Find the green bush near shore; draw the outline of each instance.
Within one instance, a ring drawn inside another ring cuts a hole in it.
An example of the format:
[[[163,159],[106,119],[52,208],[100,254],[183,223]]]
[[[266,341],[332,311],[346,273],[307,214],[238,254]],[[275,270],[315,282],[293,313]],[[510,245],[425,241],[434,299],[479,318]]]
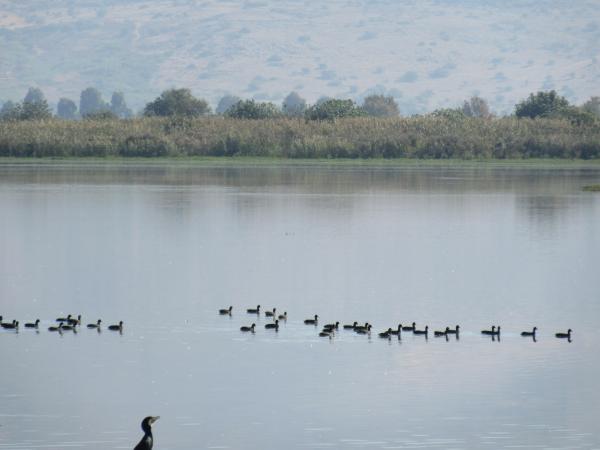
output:
[[[215,117],[188,118],[180,117],[163,118],[153,117],[124,120],[109,119],[101,120],[67,121],[56,119],[37,121],[0,122],[0,157],[97,157],[116,156],[131,157],[226,156],[257,156],[287,158],[374,158],[495,159],[556,158],[587,159],[600,158],[600,128],[597,124],[577,125],[565,119],[534,119],[507,117],[493,119],[423,116],[406,118],[383,118],[361,117],[340,119],[333,121],[309,121],[291,118],[249,120]]]

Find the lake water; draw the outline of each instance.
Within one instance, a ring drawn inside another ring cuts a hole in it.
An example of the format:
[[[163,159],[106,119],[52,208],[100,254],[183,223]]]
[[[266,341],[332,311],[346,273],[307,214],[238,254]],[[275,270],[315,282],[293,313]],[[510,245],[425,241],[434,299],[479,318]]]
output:
[[[161,415],[154,427],[156,450],[334,448],[393,448],[486,449],[511,448],[600,449],[600,353],[598,343],[600,312],[600,194],[581,192],[581,186],[600,182],[600,167],[544,168],[497,166],[279,166],[39,165],[0,165],[0,312],[5,321],[41,319],[40,332],[0,330],[0,449],[133,448],[142,435],[139,424],[145,415]],[[385,340],[340,330],[332,340],[317,337],[317,329],[302,322],[316,313],[325,322],[371,322],[377,332],[414,321],[433,330],[461,324],[460,340],[402,334],[402,339]],[[60,335],[46,331],[56,316],[82,313],[84,322],[125,323],[123,333],[85,329]],[[289,312],[278,333],[263,329],[267,319],[246,314],[244,309],[258,305]],[[502,325],[501,341],[480,335],[480,329]],[[555,338],[553,333],[573,328],[572,342]],[[519,335],[535,326],[539,327],[537,342]],[[241,334],[239,326],[258,323],[255,335]],[[233,317],[219,317],[216,309],[233,305]]]

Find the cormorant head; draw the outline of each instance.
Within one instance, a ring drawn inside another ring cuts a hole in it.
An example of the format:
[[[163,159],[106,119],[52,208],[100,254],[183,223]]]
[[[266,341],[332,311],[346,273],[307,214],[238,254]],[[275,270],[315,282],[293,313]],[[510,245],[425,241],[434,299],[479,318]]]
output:
[[[141,427],[144,432],[150,432],[151,428],[151,425],[161,417],[159,416],[148,416],[143,419],[143,420],[141,424]]]

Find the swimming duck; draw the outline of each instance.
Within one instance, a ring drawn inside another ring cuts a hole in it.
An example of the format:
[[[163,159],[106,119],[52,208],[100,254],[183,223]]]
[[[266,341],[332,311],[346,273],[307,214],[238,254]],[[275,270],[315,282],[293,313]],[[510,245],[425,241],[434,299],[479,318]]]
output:
[[[240,331],[245,332],[250,332],[254,333],[255,329],[255,323],[253,323],[250,327],[246,326],[242,326],[240,329]]]
[[[140,441],[135,447],[134,450],[152,450],[153,446],[153,437],[151,427],[152,424],[158,420],[161,416],[149,416],[144,418],[141,424],[141,427],[144,432],[144,435]]]
[[[260,304],[259,306],[258,304],[256,309],[249,308],[251,309],[247,309],[247,313],[252,314],[259,314],[260,312]]]
[[[123,327],[123,321],[120,321],[119,324],[112,325],[108,326],[108,329],[114,331],[122,331]]]
[[[311,325],[316,325],[318,321],[318,315],[316,315],[315,314],[314,319],[308,319],[304,320],[304,324]]]
[[[392,328],[388,328],[388,330],[387,331],[378,333],[378,336],[381,338],[391,338]]]
[[[284,314],[278,316],[279,321],[280,320],[285,320],[286,322],[287,318],[287,312],[284,312]]]
[[[337,330],[339,326],[339,320],[338,322],[324,325],[323,329],[326,330]]]
[[[352,325],[347,325],[349,324],[343,325],[343,329],[354,329],[358,324],[359,323],[355,321]]]
[[[390,334],[392,335],[396,335],[400,336],[401,334],[402,328],[402,324],[398,324],[398,326],[396,330],[392,330]]]
[[[35,323],[26,323],[25,326],[27,328],[38,328],[40,320],[41,319],[36,319]]]
[[[537,329],[537,327],[533,327],[533,330],[531,332],[527,331],[523,331],[521,334],[521,336],[535,336]]]
[[[370,334],[372,326],[369,324],[365,327],[359,327],[355,328],[355,332],[358,334]]]
[[[497,327],[493,326],[492,326],[491,330],[483,330],[482,329],[481,334],[488,335],[492,335],[496,334],[495,328]]]
[[[445,331],[434,331],[434,336],[436,337],[447,336],[448,333],[450,329],[449,330],[449,326],[448,328],[447,326]]]
[[[428,335],[428,326],[426,326],[424,330],[419,330],[415,329],[413,330],[413,334],[420,335]]]
[[[416,323],[414,322],[413,321],[412,326],[404,326],[402,327],[402,331],[414,331],[416,328]]]
[[[460,329],[459,325],[456,325],[455,329],[453,329],[447,328],[448,331],[446,332],[449,334],[459,334],[459,329]]]
[[[565,338],[569,339],[571,338],[571,334],[572,330],[570,329],[569,328],[567,333],[562,333],[560,332],[555,334],[555,337],[560,338]]]
[[[68,323],[69,324],[74,326],[76,325],[80,325],[81,321],[81,315],[78,315],[78,318],[76,319],[71,318],[67,321]]]
[[[1,323],[1,327],[7,329],[18,329],[19,322],[17,320],[13,320],[12,323]]]
[[[87,328],[94,329],[99,329],[101,324],[101,319],[98,319],[97,323],[94,324],[94,323],[87,324]]]
[[[266,311],[265,314],[266,317],[275,317],[276,313],[276,308],[272,308],[274,309],[271,311]]]
[[[266,324],[265,327],[267,329],[274,329],[277,331],[278,331],[279,325],[279,320],[275,320],[275,322],[273,323]]]
[[[228,306],[230,307],[226,309],[219,309],[219,314],[222,315],[231,315],[232,311],[232,306]]]

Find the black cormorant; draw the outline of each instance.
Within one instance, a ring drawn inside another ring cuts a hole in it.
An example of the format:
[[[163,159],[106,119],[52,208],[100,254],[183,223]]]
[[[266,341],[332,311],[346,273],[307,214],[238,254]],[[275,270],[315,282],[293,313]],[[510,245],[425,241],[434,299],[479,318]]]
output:
[[[153,447],[153,437],[151,427],[152,424],[160,418],[160,416],[149,416],[144,418],[141,424],[141,427],[144,432],[144,435],[138,444],[134,448],[134,450],[151,450]]]
[[[70,313],[66,318],[64,317],[60,317],[56,319],[56,322],[69,322],[71,319],[72,315]]]
[[[450,334],[459,334],[459,329],[460,329],[459,325],[456,325],[455,329],[448,329],[447,333]]]
[[[277,331],[278,331],[279,325],[279,320],[275,320],[275,322],[273,323],[266,324],[265,327],[267,329],[274,329]]]
[[[402,328],[402,324],[398,324],[398,326],[396,330],[393,330],[389,333],[392,335],[396,335],[400,336],[401,334]]]
[[[36,319],[35,323],[26,323],[25,326],[27,328],[38,328],[38,327],[40,320],[41,319]]]
[[[68,324],[75,326],[81,324],[81,314],[80,316],[79,314],[77,319],[69,318],[71,319],[67,320]]]
[[[260,305],[257,305],[256,309],[247,309],[247,313],[254,314],[259,314],[260,312]]]
[[[107,328],[110,330],[115,331],[122,331],[123,327],[123,321],[120,321],[118,325],[111,325]]]
[[[304,320],[304,324],[311,325],[316,325],[318,321],[318,315],[316,315],[315,314],[314,319],[308,319]]]
[[[495,327],[496,326],[492,326],[491,330],[483,330],[482,329],[481,334],[489,335],[493,335],[496,334]]]
[[[449,330],[449,326],[448,328],[447,326],[445,331],[434,331],[434,336],[436,337],[447,336],[448,333],[450,329]]]
[[[276,312],[276,308],[272,308],[274,309],[271,311],[266,311],[265,314],[266,317],[275,317]]]
[[[428,335],[428,326],[426,326],[424,330],[420,330],[414,329],[413,332],[414,334],[419,335]]]
[[[279,321],[280,320],[285,320],[286,322],[287,318],[287,312],[284,312],[284,314],[278,316]]]
[[[352,329],[356,328],[356,327],[358,324],[359,323],[355,321],[352,325],[347,325],[349,324],[343,325],[343,329]]]
[[[571,338],[571,334],[572,330],[570,329],[569,328],[567,333],[560,333],[560,332],[555,334],[556,337],[559,338],[565,338],[569,339]]]
[[[99,329],[101,324],[101,319],[98,319],[97,323],[91,323],[87,325],[87,328],[94,329]]]
[[[416,328],[416,323],[414,322],[413,321],[412,326],[404,326],[402,327],[402,331],[414,331]]]
[[[535,336],[537,329],[537,327],[533,327],[533,330],[531,332],[527,331],[523,331],[521,334],[521,336]]]
[[[219,314],[222,315],[231,315],[232,311],[232,306],[231,306],[227,309],[219,309]]]
[[[243,326],[239,329],[243,332],[250,332],[254,333],[255,326],[254,322],[250,327],[247,326]]]

